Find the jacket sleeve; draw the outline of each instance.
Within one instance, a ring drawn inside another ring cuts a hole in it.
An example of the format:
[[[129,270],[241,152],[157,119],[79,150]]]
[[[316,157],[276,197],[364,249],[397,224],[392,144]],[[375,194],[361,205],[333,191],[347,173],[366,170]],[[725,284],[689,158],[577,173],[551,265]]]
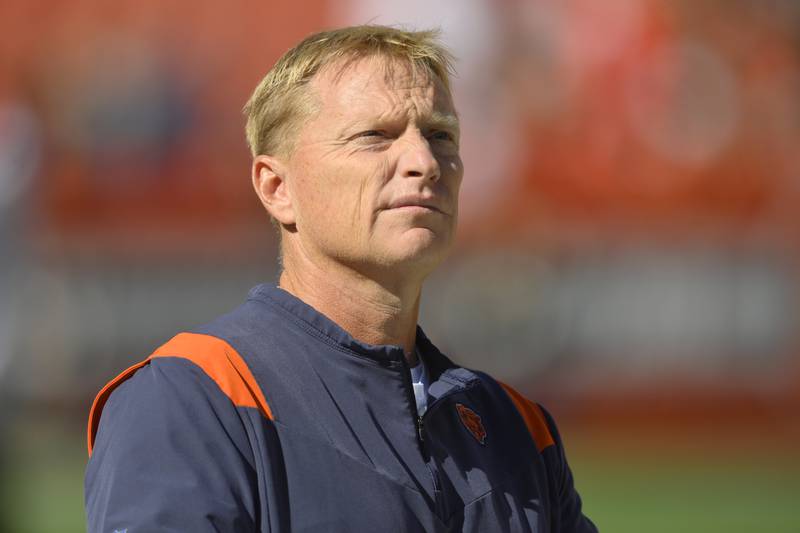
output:
[[[540,405],[536,404],[543,414],[554,443],[546,452],[555,453],[555,459],[554,477],[556,493],[558,500],[558,515],[557,519],[558,527],[553,530],[562,533],[597,533],[597,527],[582,512],[582,501],[575,487],[572,473],[567,461],[563,443],[552,415]]]
[[[124,531],[131,533],[148,531],[239,532],[256,531],[259,518],[257,480],[253,456],[244,423],[236,407],[213,380],[192,362],[181,358],[165,357],[154,360],[138,369],[133,376],[120,384],[109,397],[103,408],[85,479],[85,500],[89,533]]]

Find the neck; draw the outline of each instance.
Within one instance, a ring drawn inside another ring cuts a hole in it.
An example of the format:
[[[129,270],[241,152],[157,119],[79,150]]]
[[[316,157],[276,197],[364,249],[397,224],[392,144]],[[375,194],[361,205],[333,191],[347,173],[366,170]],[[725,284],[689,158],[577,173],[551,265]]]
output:
[[[389,286],[364,276],[353,270],[337,265],[321,265],[300,254],[284,254],[284,270],[280,275],[279,286],[326,316],[359,341],[375,345],[398,345],[402,347],[409,365],[414,366],[417,362],[415,347],[421,289],[422,281],[403,283]]]

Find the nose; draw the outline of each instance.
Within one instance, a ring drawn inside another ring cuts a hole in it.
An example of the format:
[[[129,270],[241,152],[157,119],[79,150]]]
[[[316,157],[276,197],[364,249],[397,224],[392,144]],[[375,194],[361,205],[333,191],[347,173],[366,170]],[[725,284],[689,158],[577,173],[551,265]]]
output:
[[[437,181],[441,174],[439,163],[432,151],[428,140],[418,132],[414,133],[408,133],[402,143],[402,152],[399,157],[398,162],[398,171],[402,177],[413,178],[421,178],[425,180]]]

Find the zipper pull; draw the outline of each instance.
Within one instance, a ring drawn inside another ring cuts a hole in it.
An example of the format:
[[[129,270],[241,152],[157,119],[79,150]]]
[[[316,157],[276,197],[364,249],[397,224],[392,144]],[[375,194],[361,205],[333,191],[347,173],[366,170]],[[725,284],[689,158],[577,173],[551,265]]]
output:
[[[422,444],[425,441],[423,431],[424,427],[423,420],[421,416],[417,416],[417,427],[419,439]]]

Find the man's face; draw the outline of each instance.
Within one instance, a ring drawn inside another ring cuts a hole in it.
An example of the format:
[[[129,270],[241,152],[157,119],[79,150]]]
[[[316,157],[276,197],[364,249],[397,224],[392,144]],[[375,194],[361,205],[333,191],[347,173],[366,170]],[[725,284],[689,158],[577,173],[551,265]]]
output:
[[[373,57],[356,61],[342,71],[334,67],[322,70],[311,83],[309,88],[318,100],[318,113],[300,129],[294,151],[286,164],[286,180],[291,193],[296,219],[295,242],[314,258],[335,261],[368,276],[425,276],[444,258],[453,240],[457,219],[458,193],[463,173],[458,147],[459,138],[458,123],[451,98],[440,80],[427,74],[400,62],[388,63],[386,58]]]

